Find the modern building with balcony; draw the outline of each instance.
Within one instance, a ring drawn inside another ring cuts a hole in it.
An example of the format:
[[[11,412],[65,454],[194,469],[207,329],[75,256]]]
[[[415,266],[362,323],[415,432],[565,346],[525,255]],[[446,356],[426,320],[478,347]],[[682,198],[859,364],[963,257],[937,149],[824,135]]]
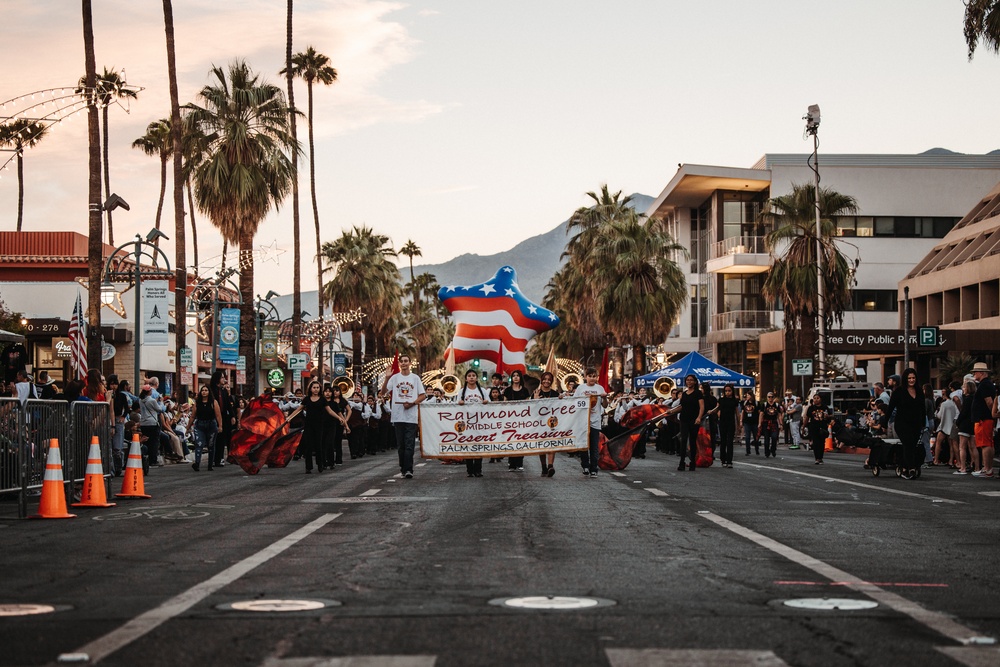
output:
[[[784,327],[780,304],[770,303],[761,295],[764,278],[774,260],[763,242],[771,228],[759,222],[759,216],[768,199],[791,193],[794,184],[812,184],[811,154],[766,154],[750,168],[683,164],[645,213],[665,220],[676,242],[688,249],[689,259],[677,258],[688,277],[690,300],[679,324],[666,340],[664,351],[680,353],[697,350],[722,365],[747,374],[760,374],[758,339],[763,332]],[[859,259],[852,308],[844,314],[843,331],[898,331],[898,282],[953,229],[962,218],[1000,180],[1000,155],[967,155],[938,149],[915,155],[819,154],[820,185],[854,197],[858,203],[858,214],[837,219],[838,243],[847,257]],[[868,354],[859,349],[844,365],[865,368],[870,378],[882,375],[884,366],[895,360],[881,351]],[[780,386],[788,381],[787,372],[793,354],[790,350],[781,364],[768,365],[760,379],[762,387]]]

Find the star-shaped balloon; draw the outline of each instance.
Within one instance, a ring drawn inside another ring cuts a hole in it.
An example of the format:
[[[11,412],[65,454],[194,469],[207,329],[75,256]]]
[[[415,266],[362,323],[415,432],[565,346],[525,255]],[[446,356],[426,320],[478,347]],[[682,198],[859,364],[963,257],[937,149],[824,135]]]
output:
[[[515,269],[503,265],[491,279],[480,284],[468,286],[443,286],[438,293],[438,297],[456,321],[456,332],[451,347],[455,364],[474,359],[489,360],[507,370],[526,370],[524,355],[528,343],[534,336],[557,326],[560,320],[556,314],[527,299],[518,288]]]

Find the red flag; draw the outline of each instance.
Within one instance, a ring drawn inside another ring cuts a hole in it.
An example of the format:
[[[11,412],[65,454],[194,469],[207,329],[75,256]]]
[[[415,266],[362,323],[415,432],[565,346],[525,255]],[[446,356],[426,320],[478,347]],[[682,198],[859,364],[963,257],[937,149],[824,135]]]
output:
[[[608,441],[602,433],[601,437],[599,461],[600,468],[607,470],[624,470],[631,461],[634,449],[648,424],[663,416],[669,410],[666,406],[655,404],[643,404],[627,411],[621,421],[621,425],[629,430]]]
[[[395,374],[400,372],[400,368],[399,361],[400,356],[398,350],[396,352],[389,371],[389,377]]]
[[[287,437],[294,436],[301,438],[301,429],[291,429],[285,416],[276,403],[269,398],[260,396],[251,400],[243,414],[240,423],[240,429],[233,434],[230,445],[230,454],[234,461],[249,474],[256,475],[265,464],[274,467],[283,467],[288,461],[281,456],[275,457],[273,453],[280,443],[284,446],[288,445]]]
[[[609,358],[609,351],[607,346],[604,351],[601,367],[599,373],[599,378],[598,383],[603,387],[606,392],[610,392],[608,372]]]

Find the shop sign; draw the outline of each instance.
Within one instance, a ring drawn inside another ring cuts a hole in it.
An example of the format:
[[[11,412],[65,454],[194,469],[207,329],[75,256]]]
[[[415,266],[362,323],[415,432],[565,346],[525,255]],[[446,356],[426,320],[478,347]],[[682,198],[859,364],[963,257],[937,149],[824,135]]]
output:
[[[854,354],[903,353],[906,337],[901,331],[887,330],[861,330],[847,331],[841,330],[828,333],[826,340],[826,346],[827,352],[842,354]],[[935,344],[920,346],[926,349],[943,349],[946,341],[943,337],[938,336]],[[920,342],[917,331],[913,331],[908,334],[911,349],[917,348]]]

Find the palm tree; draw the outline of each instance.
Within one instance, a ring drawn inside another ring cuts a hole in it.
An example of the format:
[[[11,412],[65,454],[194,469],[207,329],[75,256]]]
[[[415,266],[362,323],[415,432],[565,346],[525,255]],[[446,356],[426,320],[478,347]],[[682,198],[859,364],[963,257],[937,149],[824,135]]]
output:
[[[190,196],[190,180],[184,174],[185,149],[178,91],[172,6],[171,0],[163,0],[163,8],[168,71],[168,81],[171,114],[170,118],[173,161],[173,196],[175,220],[175,332],[175,377],[179,379],[182,373],[181,352],[186,345],[186,336],[179,332],[186,331],[187,263],[184,222],[183,185],[182,180],[188,183]],[[187,386],[178,382],[178,394],[182,402],[186,400]],[[194,231],[194,218],[192,205],[192,228]],[[195,256],[197,256],[197,249],[195,244]]]
[[[763,222],[774,225],[774,229],[765,236],[765,245],[774,259],[764,281],[762,292],[766,299],[782,302],[786,333],[794,333],[798,354],[812,357],[817,335],[818,295],[815,222],[816,210],[815,188],[813,184],[793,185],[791,193],[768,201],[760,217]],[[857,214],[858,206],[854,198],[829,189],[819,188],[822,258],[825,294],[824,324],[829,328],[834,322],[842,322],[844,311],[849,308],[857,261],[851,261],[838,249],[834,216]]]
[[[181,152],[183,157],[182,174],[183,180],[187,193],[187,210],[190,216],[191,224],[191,236],[193,256],[193,264],[196,274],[198,271],[199,263],[198,241],[192,178],[197,167],[204,161],[208,147],[208,141],[206,136],[192,119],[188,116],[182,120]]]
[[[126,87],[118,71],[104,67],[102,74],[96,76],[95,98],[102,111],[102,128],[103,174],[105,197],[111,196],[109,168],[109,114],[108,107],[115,101],[125,99],[136,99],[138,95],[137,91]],[[108,244],[114,246],[113,233],[112,212],[108,209],[107,214],[108,222]],[[87,95],[86,76],[80,78],[76,93]]]
[[[291,76],[302,78],[307,83],[307,112],[311,201],[312,205],[315,231],[318,298],[319,312],[321,316],[325,311],[320,255],[321,249],[321,237],[316,190],[315,167],[316,163],[314,137],[314,109],[313,84],[318,82],[324,85],[332,85],[337,79],[337,71],[329,64],[330,60],[326,55],[317,52],[311,45],[304,52],[298,53],[291,57]],[[323,342],[320,338],[318,355],[322,360],[323,352]],[[288,74],[284,68],[282,74]]]
[[[161,186],[155,218],[155,228],[159,231],[161,224],[161,217],[165,197],[167,177],[167,167],[168,161],[173,151],[173,142],[171,134],[171,125],[170,120],[164,118],[150,123],[147,127],[145,134],[132,142],[132,147],[140,150],[149,156],[157,156],[160,160],[160,174]],[[153,242],[158,245],[159,236]]]
[[[413,303],[412,304],[414,313],[418,311],[419,296],[414,279],[413,257],[418,256],[422,256],[422,251],[413,240],[407,240],[406,244],[399,250],[399,254],[407,256],[409,260],[410,282],[411,286]]]
[[[950,354],[945,358],[938,361],[939,381],[939,387],[945,389],[954,380],[962,381],[963,377],[971,372],[976,360],[970,355],[964,352],[958,352],[960,353]]]
[[[971,62],[977,46],[981,43],[984,48],[995,53],[1000,52],[1000,0],[965,0],[966,8],[964,18],[964,34],[968,48],[968,57]]]
[[[355,373],[359,372],[362,364],[361,345],[361,332],[366,329],[376,337],[387,333],[391,322],[399,319],[402,309],[398,267],[390,260],[398,255],[389,244],[389,237],[376,233],[367,226],[355,226],[335,241],[323,243],[321,257],[332,277],[324,286],[325,295],[335,312],[360,308],[367,316],[361,322],[352,324],[352,344]]]
[[[630,209],[631,214],[603,226],[588,262],[590,279],[597,287],[595,291],[595,307],[604,330],[613,334],[618,341],[633,343],[634,377],[645,373],[645,344],[663,341],[677,322],[682,308],[688,298],[686,281],[683,272],[672,257],[685,253],[684,247],[674,242],[659,219],[649,219]]]
[[[23,181],[23,155],[24,149],[34,147],[46,136],[48,128],[42,123],[21,118],[13,120],[0,126],[0,146],[12,149],[16,154],[18,186],[18,206],[16,232],[22,231],[24,194]]]
[[[88,283],[91,287],[88,291],[88,322],[87,355],[88,369],[101,368],[102,362],[100,290],[95,287],[100,284],[103,265],[103,250],[101,204],[101,165],[99,121],[94,97],[89,97],[88,102],[88,197],[89,206],[88,227]],[[92,0],[82,0],[82,11],[85,54],[85,84],[88,90],[94,90],[96,85],[96,61],[93,29]]]
[[[298,178],[298,152],[291,154],[291,164],[294,177],[291,184],[292,200],[293,228],[293,325],[297,337],[301,326],[301,260],[300,237],[299,201]],[[288,125],[292,141],[298,146],[297,136],[296,113],[293,82],[294,76],[292,68],[293,24],[293,0],[287,0],[286,9],[286,40],[285,67],[284,72],[286,76],[287,92]],[[320,318],[324,314],[320,309]]]
[[[241,337],[240,350],[250,368],[254,366],[253,334],[255,327],[253,308],[254,285],[253,242],[259,226],[272,208],[277,208],[290,190],[296,174],[290,156],[301,150],[289,129],[289,109],[281,89],[264,81],[243,60],[235,60],[226,71],[215,66],[210,72],[215,81],[201,90],[199,96],[203,106],[187,104],[193,123],[207,136],[205,158],[194,170],[195,197],[198,207],[220,231],[225,240],[240,245]]]

